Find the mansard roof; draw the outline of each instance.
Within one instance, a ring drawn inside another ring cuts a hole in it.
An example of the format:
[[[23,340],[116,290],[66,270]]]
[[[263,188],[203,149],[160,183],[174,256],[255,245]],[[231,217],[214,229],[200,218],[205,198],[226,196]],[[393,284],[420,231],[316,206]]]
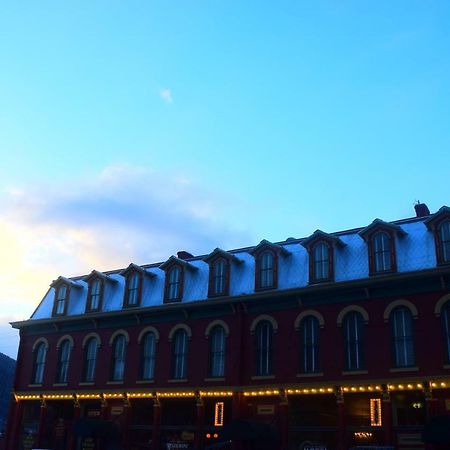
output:
[[[59,276],[55,281],[54,279],[50,285],[50,287],[56,287],[63,284],[69,285],[71,287],[78,288],[82,288],[83,286],[79,283],[71,279],[67,278],[63,276]]]
[[[166,271],[172,267],[174,265],[180,265],[185,268],[192,271],[196,271],[197,267],[186,261],[176,256],[172,255],[170,258],[159,266],[162,270]]]
[[[94,268],[90,274],[83,277],[82,280],[88,283],[93,279],[95,278],[99,278],[105,281],[111,282],[113,283],[117,283],[118,281],[104,273],[96,270]]]
[[[404,236],[408,233],[402,229],[402,227],[394,223],[389,223],[377,218],[371,224],[364,228],[360,230],[358,234],[365,240],[367,240],[368,236],[373,232],[377,230],[386,230],[390,231],[399,236]]]
[[[434,229],[436,225],[438,225],[442,220],[450,218],[450,209],[449,207],[444,205],[435,213],[430,216],[424,220],[425,225],[430,229]]]
[[[234,254],[226,251],[219,248],[215,248],[211,253],[201,259],[204,259],[202,260],[208,263],[214,259],[218,257],[222,257],[238,264],[242,263],[243,261],[235,256]]]
[[[316,242],[321,240],[330,242],[335,246],[343,247],[346,245],[340,238],[328,233],[322,231],[318,229],[308,237],[304,239],[299,243],[306,248],[310,248],[312,244]]]
[[[266,249],[269,249],[273,251],[278,254],[280,254],[284,256],[288,256],[291,255],[291,252],[281,245],[272,243],[267,240],[263,239],[258,245],[249,250],[249,253],[253,255],[257,255],[258,254]]]

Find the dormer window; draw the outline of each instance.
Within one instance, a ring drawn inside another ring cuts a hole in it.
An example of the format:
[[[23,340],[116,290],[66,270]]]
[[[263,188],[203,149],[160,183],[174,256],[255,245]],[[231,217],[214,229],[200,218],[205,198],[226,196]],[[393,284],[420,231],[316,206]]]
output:
[[[395,244],[396,237],[400,238],[408,234],[398,225],[385,222],[379,219],[375,219],[370,225],[359,232],[359,234],[366,242],[368,246],[369,264],[369,275],[375,275],[393,272],[397,271]]]
[[[309,283],[320,283],[334,280],[334,261],[337,248],[341,248],[346,245],[341,239],[336,236],[324,232],[320,230],[316,230],[312,235],[300,242],[302,246],[304,246],[308,252],[309,258]]]
[[[276,256],[270,251],[264,251],[260,256],[257,262],[258,270],[257,268],[258,278],[258,288],[262,289],[266,289],[275,288],[277,279],[276,277],[277,273],[276,268]]]
[[[288,256],[292,254],[283,247],[279,245],[270,243],[269,241],[263,240],[252,250],[249,252],[255,256],[255,290],[277,289],[278,285],[278,273],[279,255]]]
[[[182,284],[182,270],[179,266],[175,266],[168,272],[167,295],[167,301],[177,301],[181,300]]]
[[[84,277],[83,279],[88,285],[88,291],[85,312],[88,313],[93,312],[97,312],[102,310],[103,301],[105,293],[106,286],[109,284],[116,284],[117,280],[104,273],[100,272],[94,269],[90,274]]]
[[[237,265],[243,262],[233,254],[216,247],[216,249],[211,253],[202,259],[209,264],[209,280],[208,297],[213,297],[226,296],[230,294],[230,286],[231,268],[232,264]]]
[[[125,304],[126,307],[131,307],[138,306],[140,303],[141,281],[141,275],[136,272],[131,272],[128,276],[126,281]]]
[[[56,293],[56,300],[55,304],[54,315],[64,315],[66,312],[67,307],[68,289],[66,285],[60,285],[57,290]]]
[[[425,218],[424,222],[428,229],[434,233],[435,244],[437,265],[443,265],[450,264],[450,208],[446,206],[443,206],[435,213],[426,219]]]
[[[168,303],[181,301],[184,294],[184,282],[187,271],[195,272],[198,268],[180,257],[172,256],[159,267],[165,272],[165,287],[164,302]],[[180,256],[192,258],[190,257],[194,257],[186,252],[179,252]]]
[[[446,220],[440,224],[439,228],[438,239],[439,257],[439,262],[443,264],[450,263],[450,220]]]

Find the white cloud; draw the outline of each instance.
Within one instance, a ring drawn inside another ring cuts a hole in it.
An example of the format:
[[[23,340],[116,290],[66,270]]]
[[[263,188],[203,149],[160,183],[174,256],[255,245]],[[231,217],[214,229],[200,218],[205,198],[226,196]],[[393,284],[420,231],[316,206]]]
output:
[[[211,194],[186,176],[160,173],[149,168],[121,165],[111,165],[87,182],[83,179],[69,180],[62,190],[60,186],[23,186],[6,189],[0,196],[0,247],[2,251],[0,262],[0,315],[14,316],[14,320],[22,320],[29,317],[47,290],[51,281],[60,275],[69,276],[87,274],[93,269],[108,270],[125,267],[131,262],[141,264],[163,261],[180,249],[196,254],[208,253],[218,246],[228,248],[248,244],[251,238],[232,224],[236,219],[221,220],[227,215],[224,205],[236,205],[236,201]]]
[[[173,103],[173,98],[171,90],[167,88],[164,88],[159,91],[160,98],[161,97],[165,102],[169,103]]]

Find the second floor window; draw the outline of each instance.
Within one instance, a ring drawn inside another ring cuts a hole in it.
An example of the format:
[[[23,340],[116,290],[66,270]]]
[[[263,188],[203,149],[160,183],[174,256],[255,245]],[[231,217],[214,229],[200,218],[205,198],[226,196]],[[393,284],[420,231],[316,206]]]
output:
[[[209,337],[209,377],[223,377],[225,374],[225,329],[221,326],[215,326],[211,331]]]
[[[414,366],[414,354],[413,331],[413,321],[411,311],[406,307],[400,306],[391,311],[390,320],[392,339],[393,361],[395,367],[405,367]]]
[[[84,349],[84,355],[83,378],[83,382],[93,382],[95,378],[95,373],[97,357],[98,342],[95,337],[91,337],[87,342]]]
[[[392,258],[393,260],[391,236],[387,232],[382,231],[374,234],[371,241],[372,249],[372,271],[376,273],[387,272],[392,270]]]
[[[68,379],[68,375],[70,358],[71,348],[71,344],[69,340],[64,340],[61,345],[59,349],[58,359],[57,372],[57,376],[56,378],[58,383],[67,383]]]
[[[113,381],[123,381],[124,377],[125,365],[126,339],[124,335],[120,334],[114,339],[112,347],[112,356],[111,379]]]
[[[351,371],[365,369],[363,347],[364,339],[364,324],[363,319],[360,313],[353,311],[345,315],[343,322],[344,341],[345,361],[345,366],[346,370]]]
[[[178,329],[175,333],[173,338],[172,347],[172,379],[187,379],[187,366],[188,344],[188,339],[187,332],[183,329]]]
[[[152,332],[147,332],[144,336],[141,342],[141,380],[152,380],[154,377],[155,364],[156,342],[155,334]]]
[[[442,326],[445,348],[445,363],[450,365],[450,302],[447,302],[443,307],[441,311]]]
[[[259,280],[259,288],[264,289],[275,287],[275,258],[274,254],[270,251],[264,251],[259,257],[259,274],[258,272]]]
[[[256,351],[256,375],[261,376],[272,375],[273,371],[273,328],[271,322],[264,320],[259,322],[255,329]]]
[[[35,349],[34,354],[33,368],[33,372],[32,383],[37,384],[43,384],[46,356],[47,351],[46,346],[44,342],[40,342]]]
[[[313,249],[313,281],[322,281],[330,279],[330,253],[328,245],[323,242],[319,242]]]
[[[175,266],[170,269],[168,274],[167,295],[167,301],[176,301],[181,299],[181,290],[182,274],[182,270],[179,266]]]
[[[300,371],[304,373],[313,373],[318,371],[318,345],[319,323],[316,317],[312,316],[307,316],[301,321],[300,326]]]
[[[439,240],[440,262],[443,263],[450,263],[450,221],[444,221],[440,226],[438,236]]]

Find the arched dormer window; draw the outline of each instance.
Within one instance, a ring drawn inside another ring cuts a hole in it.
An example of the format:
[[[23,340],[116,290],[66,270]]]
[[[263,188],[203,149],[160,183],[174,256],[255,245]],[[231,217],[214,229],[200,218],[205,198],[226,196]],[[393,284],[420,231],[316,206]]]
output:
[[[146,271],[145,269],[133,263],[131,263],[127,268],[119,273],[126,278],[125,286],[123,306],[124,308],[135,307],[140,306],[142,301],[142,295],[144,279],[146,277],[153,277],[156,275],[154,273]]]
[[[67,314],[69,303],[71,289],[74,288],[81,289],[82,285],[77,282],[67,278],[60,276],[50,285],[55,291],[55,295],[52,313],[53,317],[61,316],[65,316]]]
[[[179,257],[171,256],[167,261],[160,265],[160,267],[165,273],[165,288],[164,301],[165,303],[178,302],[182,301],[184,293],[184,283],[186,275],[186,271],[195,272],[197,271],[197,267],[190,263]],[[184,252],[179,252],[180,255],[186,255],[193,256]]]
[[[428,229],[434,233],[434,237],[436,254],[437,265],[443,265],[450,264],[450,208],[446,206],[443,206],[435,213],[428,218],[424,220],[424,222]]]
[[[397,272],[396,252],[395,241],[396,237],[403,237],[407,233],[398,225],[386,222],[376,218],[369,226],[361,230],[359,234],[366,242],[368,246],[369,264],[369,275],[375,275],[393,272]]]
[[[231,268],[232,264],[239,264],[243,262],[233,254],[217,248],[211,253],[202,259],[209,264],[209,278],[208,297],[226,296],[230,294],[230,288]]]
[[[90,274],[82,279],[88,284],[88,291],[85,311],[86,313],[102,311],[102,308],[105,290],[107,283],[116,284],[117,280],[103,273],[96,270],[93,270]]]
[[[336,248],[341,248],[346,245],[342,240],[335,236],[324,232],[320,230],[316,230],[312,235],[302,241],[301,244],[307,249],[309,257],[309,283],[317,283],[330,281],[334,280],[334,263]]]
[[[255,257],[255,290],[277,289],[278,285],[278,274],[279,256],[289,256],[291,253],[281,246],[276,244],[273,244],[265,240],[264,240],[249,252]]]

